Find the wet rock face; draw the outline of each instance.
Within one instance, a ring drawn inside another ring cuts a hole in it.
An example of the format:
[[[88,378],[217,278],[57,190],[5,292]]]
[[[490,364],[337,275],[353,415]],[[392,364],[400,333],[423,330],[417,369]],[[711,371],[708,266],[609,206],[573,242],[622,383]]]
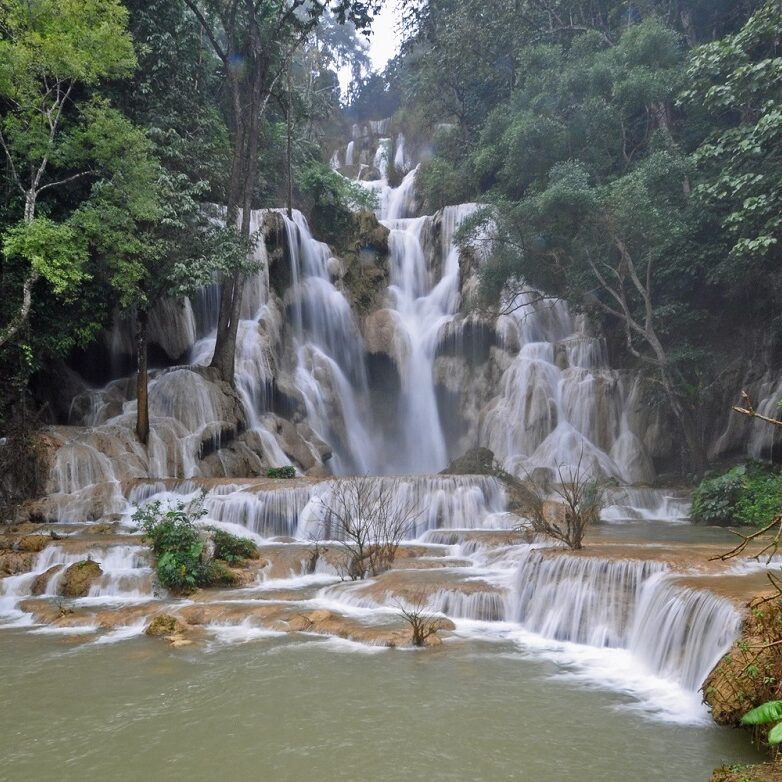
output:
[[[490,449],[482,447],[477,447],[469,450],[460,457],[452,461],[446,469],[440,474],[465,475],[495,475],[495,459],[494,454]]]
[[[70,565],[65,571],[60,582],[59,591],[63,597],[75,598],[87,596],[91,586],[103,573],[99,563],[88,559]]]

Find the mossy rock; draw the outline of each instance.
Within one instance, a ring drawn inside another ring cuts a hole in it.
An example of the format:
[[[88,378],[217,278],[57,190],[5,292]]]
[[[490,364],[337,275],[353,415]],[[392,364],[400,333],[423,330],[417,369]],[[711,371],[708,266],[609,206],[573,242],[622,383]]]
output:
[[[484,447],[478,447],[467,450],[462,456],[455,459],[443,470],[441,474],[457,475],[495,475],[495,459],[493,451]]]
[[[389,238],[390,232],[388,228],[381,224],[374,213],[366,210],[352,214],[352,220],[350,240],[353,246],[349,248],[358,251],[365,249],[372,249],[382,256],[387,256],[389,251]]]
[[[720,725],[738,726],[742,717],[750,710],[770,700],[782,700],[782,646],[778,643],[782,638],[782,604],[777,600],[765,600],[758,598],[749,603],[747,616],[742,626],[741,636],[710,673],[703,686],[704,699],[711,710],[713,719]],[[764,730],[761,726],[759,738],[763,738]]]
[[[351,228],[343,243],[341,254],[344,270],[342,280],[346,293],[360,314],[366,314],[380,307],[389,283],[388,244],[390,231],[378,221],[373,212],[363,211],[352,215]]]
[[[167,614],[160,614],[155,616],[145,630],[146,635],[152,637],[163,637],[180,634],[185,631],[185,626],[174,616]]]
[[[508,501],[508,510],[523,517],[533,508],[540,505],[540,500],[536,493],[516,477],[506,472],[497,466],[493,451],[483,447],[479,447],[468,450],[460,457],[452,461],[441,473],[445,475],[484,475],[497,477],[504,484]]]
[[[70,565],[65,571],[59,585],[59,591],[62,596],[73,598],[83,597],[87,595],[92,585],[103,573],[99,563],[89,559]]]
[[[38,553],[44,549],[52,540],[51,536],[36,534],[23,536],[19,541],[16,547],[18,551]]]
[[[711,778],[711,782],[782,782],[782,764],[775,762],[749,766],[739,765],[724,766],[714,771]]]
[[[208,576],[209,586],[235,586],[241,582],[240,576],[231,569],[228,564],[220,560],[214,560],[209,564]]]

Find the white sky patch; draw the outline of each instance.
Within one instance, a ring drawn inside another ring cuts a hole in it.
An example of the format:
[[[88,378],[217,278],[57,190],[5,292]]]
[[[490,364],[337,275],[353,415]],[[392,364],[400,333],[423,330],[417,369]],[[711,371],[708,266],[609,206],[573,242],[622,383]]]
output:
[[[371,26],[372,34],[369,40],[369,55],[373,70],[382,72],[389,60],[393,58],[398,52],[401,44],[401,32],[400,28],[401,15],[396,0],[386,0],[380,11],[375,17]],[[351,78],[350,67],[342,67],[339,72],[339,80],[344,100]]]

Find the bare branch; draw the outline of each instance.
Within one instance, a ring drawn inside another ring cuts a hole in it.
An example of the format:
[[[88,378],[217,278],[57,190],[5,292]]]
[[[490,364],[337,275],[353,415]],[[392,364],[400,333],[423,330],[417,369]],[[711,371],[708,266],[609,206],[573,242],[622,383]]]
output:
[[[22,184],[15,166],[14,161],[1,130],[0,131],[0,144],[5,152],[7,160],[8,160],[13,178],[21,192],[25,194],[25,189]]]
[[[37,193],[39,194],[47,189],[63,185],[80,178],[95,173],[91,170],[83,171],[54,182],[48,183],[38,188]]]
[[[776,418],[772,418],[761,414],[756,411],[751,398],[746,390],[742,390],[741,397],[745,407],[735,406],[732,408],[734,411],[752,418],[757,418],[773,425],[782,427],[782,420]]]
[[[201,27],[209,39],[212,46],[215,52],[224,64],[228,66],[228,56],[221,46],[207,20],[199,8],[196,0],[183,0],[196,17]]]

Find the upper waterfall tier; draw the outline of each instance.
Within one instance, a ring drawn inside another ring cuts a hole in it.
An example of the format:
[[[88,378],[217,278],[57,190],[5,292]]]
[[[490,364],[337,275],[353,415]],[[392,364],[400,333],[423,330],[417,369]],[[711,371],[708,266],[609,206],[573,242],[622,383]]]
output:
[[[72,400],[69,422],[94,427],[66,438],[66,449],[92,449],[109,457],[100,479],[76,471],[65,481],[52,477],[57,492],[136,477],[252,476],[291,462],[302,472],[345,474],[435,473],[472,446],[489,447],[508,470],[519,474],[581,462],[592,471],[628,483],[647,483],[655,477],[654,461],[664,462],[673,455],[673,441],[659,413],[643,403],[644,389],[636,375],[611,369],[604,341],[583,316],[575,316],[563,302],[529,302],[498,317],[473,308],[483,248],[462,248],[456,240],[458,228],[477,207],[472,204],[449,206],[430,216],[416,216],[416,150],[386,122],[371,157],[380,178],[364,183],[378,194],[378,222],[369,214],[358,215],[340,256],[313,236],[303,213],[264,209],[251,214],[260,271],[247,281],[238,332],[235,389],[220,386],[206,368],[214,348],[219,300],[217,284],[205,288],[191,302],[161,304],[150,319],[150,339],[170,365],[187,361],[191,367],[153,371],[150,392],[153,437],[149,453],[134,447],[131,429],[135,406],[131,378],[119,375],[102,388],[86,388]],[[107,341],[113,367],[127,367],[133,356],[131,324],[119,320]],[[368,147],[375,127],[354,132],[353,147],[336,156],[335,165]],[[406,173],[396,188],[385,179],[389,161]],[[106,454],[103,433],[114,432],[113,452]],[[75,457],[66,453],[58,461],[72,463]]]

